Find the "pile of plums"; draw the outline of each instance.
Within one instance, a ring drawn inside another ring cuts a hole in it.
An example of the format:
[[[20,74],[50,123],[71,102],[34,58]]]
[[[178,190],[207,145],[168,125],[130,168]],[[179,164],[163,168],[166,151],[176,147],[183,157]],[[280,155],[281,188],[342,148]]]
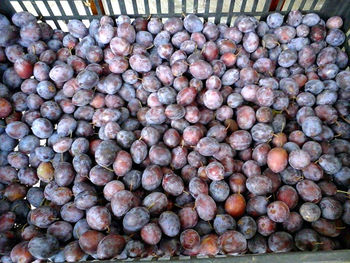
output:
[[[264,22],[245,15],[237,17],[233,26],[205,22],[194,14],[162,20],[156,17],[131,19],[124,14],[114,19],[107,16],[92,20],[88,28],[80,20],[69,20],[67,33],[51,27],[26,11],[13,14],[12,21],[0,15],[0,190],[0,254],[2,263],[52,262],[188,255],[206,255],[328,250],[350,248],[350,71],[345,70],[348,64],[348,55],[341,49],[346,37],[341,30],[344,21],[338,16],[323,20],[315,13],[303,14],[299,11],[291,11],[287,16],[272,12]]]

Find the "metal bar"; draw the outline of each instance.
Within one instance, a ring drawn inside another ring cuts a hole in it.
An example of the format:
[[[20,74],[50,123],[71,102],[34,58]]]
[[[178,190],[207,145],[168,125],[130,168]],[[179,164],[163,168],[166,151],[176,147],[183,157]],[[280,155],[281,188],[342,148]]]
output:
[[[57,16],[53,15],[48,15],[50,16],[43,16],[44,19],[53,20],[53,21],[58,20],[65,20],[68,18],[64,15]],[[267,12],[267,13],[263,11],[259,12],[250,11],[248,12],[244,12],[245,15],[253,15],[251,16],[258,15],[267,15],[274,12]],[[73,11],[73,15],[72,18],[77,19],[88,19],[92,16],[88,15],[80,15],[75,12],[77,11]],[[162,17],[172,17],[170,16],[181,17],[183,13],[176,13],[172,14],[166,13],[162,13],[164,14],[157,14],[157,16]],[[216,12],[210,12],[206,13],[197,13],[198,16],[206,18],[210,17],[214,17],[216,14]],[[242,12],[222,12],[221,15],[230,17],[234,16],[238,16],[242,14]],[[140,15],[134,14],[129,14],[128,16],[132,17],[130,18],[135,18],[140,17]],[[289,12],[287,11],[282,11],[279,13],[283,14],[287,14]],[[103,16],[104,15],[95,15],[94,18],[99,18]],[[350,11],[350,9],[348,9],[344,11]]]
[[[228,14],[227,23],[230,27],[232,19],[234,4],[235,0],[231,0],[230,3]],[[224,16],[224,13],[220,14],[223,16]]]
[[[271,1],[273,0],[267,0],[265,3],[262,13],[263,13],[262,17],[264,18],[268,16],[268,14],[270,11]]]
[[[197,11],[197,15],[201,16],[205,18],[211,17],[215,17],[215,22],[220,24],[220,16],[228,16],[228,22],[230,22],[233,16],[241,15],[241,12],[232,12],[235,2],[234,0],[230,1],[229,12],[222,13],[223,1],[217,1],[216,9],[215,12],[205,12],[209,10],[210,4],[209,0],[206,0],[205,5],[205,11],[198,14],[198,0],[194,0],[194,11]],[[336,5],[332,5],[332,1],[326,0],[321,10],[316,12],[321,14],[325,18],[335,14],[340,15],[344,18],[344,25],[346,29],[350,26],[347,17],[349,17],[348,11],[350,2],[339,0],[340,4]],[[59,0],[53,0],[57,6],[62,15],[60,16],[55,16],[50,7],[49,2],[43,1],[49,14],[48,16],[43,16],[43,19],[52,20],[58,28],[59,27],[58,20],[66,20],[70,18],[66,16],[64,9]],[[265,16],[269,14],[266,9],[271,3],[272,0],[265,1],[265,9],[261,12],[255,12],[259,0],[254,0],[251,12],[245,12],[244,9],[247,4],[247,0],[242,1],[241,9],[246,15],[261,15]],[[160,1],[156,1],[159,17],[181,16],[179,9],[177,13],[174,13],[174,8],[173,1],[169,0],[168,4],[169,14],[161,14]],[[72,18],[83,19],[91,19],[91,14],[86,7],[84,7],[87,11],[87,15],[78,15],[76,6],[74,5],[75,1],[67,1],[71,8],[73,14]],[[135,18],[140,16],[138,9],[134,7],[137,6],[136,0],[133,0],[133,6],[136,14],[130,15],[130,17]],[[100,5],[96,4],[97,11],[97,15],[92,17],[100,17],[104,14]],[[38,14],[39,16],[41,13],[37,5],[35,0],[29,0]],[[7,3],[12,11],[10,12],[15,12],[11,4],[11,0],[2,2],[0,9],[4,10],[3,3]],[[148,0],[144,0],[146,13],[150,11]],[[318,2],[318,0],[313,0],[309,9],[314,9]],[[182,4],[182,11],[186,11],[186,0],[181,0]],[[121,11],[125,6],[124,0],[119,0]],[[17,1],[23,10],[27,10],[22,1]],[[293,6],[294,2],[290,0],[288,7],[285,9],[290,10]],[[307,1],[303,0],[299,8],[304,8]],[[284,1],[285,0],[280,0],[277,4],[281,7]],[[102,0],[89,0],[98,3]],[[111,5],[111,2],[107,0],[106,4]],[[111,15],[113,14],[113,10],[111,7],[110,10]],[[345,46],[349,46],[347,42]],[[286,11],[280,12],[285,13]]]
[[[88,19],[91,23],[92,17],[91,15],[92,11],[90,2],[82,0],[83,5],[86,13],[89,18]]]
[[[119,5],[120,9],[122,15],[127,15],[125,4],[124,0],[118,0]]]
[[[103,4],[101,0],[93,0],[95,4],[97,10],[97,14],[100,15],[105,15],[105,12]]]
[[[205,11],[203,12],[208,13],[209,13],[209,6],[210,0],[206,0],[205,3]]]
[[[9,19],[11,18],[14,13],[16,13],[15,9],[14,9],[10,3],[10,1],[4,1],[1,5],[0,9],[2,14],[6,15]]]
[[[243,14],[247,3],[247,0],[242,0],[241,7],[240,9]]]
[[[66,15],[66,14],[59,0],[55,0],[56,5],[57,5],[59,10],[62,14]]]
[[[173,15],[175,13],[174,8],[174,1],[170,0],[168,0],[168,11],[169,15]]]
[[[186,6],[187,1],[186,0],[182,0],[182,13],[186,14],[186,13],[187,7],[186,9],[187,5]]]
[[[216,9],[215,24],[221,23],[220,22],[220,18],[222,17],[222,13],[223,1],[218,1],[217,4]]]
[[[107,0],[109,1],[104,1],[107,3],[107,7],[109,11],[109,13],[111,16],[115,16],[116,14],[115,15],[114,10],[112,6],[111,1]],[[103,7],[103,3],[101,3],[102,8]]]
[[[269,12],[271,4],[272,4],[271,1],[273,0],[267,0],[265,3],[263,10],[263,12],[267,13],[268,12]]]
[[[300,3],[300,7],[298,7],[298,9],[303,10],[304,6],[305,6],[306,0],[303,0],[301,4]]]
[[[283,10],[282,9],[282,8],[285,2],[285,0],[280,0],[277,6],[276,12],[277,11]]]
[[[78,12],[74,3],[75,2],[67,1],[71,9],[73,16],[71,17],[75,19],[75,18],[80,16]]]
[[[198,0],[194,0],[193,11],[194,14],[197,14],[198,12]]]
[[[39,9],[36,4],[36,1],[32,0],[29,2],[31,2],[35,10],[40,17],[41,15],[41,13]]]
[[[288,6],[287,11],[293,10],[292,9],[294,3],[295,2],[291,0]]]
[[[107,15],[113,16],[115,15],[111,4],[110,1],[105,1],[106,5],[101,1],[103,0],[94,0],[95,2],[98,1],[98,3],[99,3],[97,8],[99,9],[100,8],[102,14],[104,15],[109,14]]]
[[[150,15],[149,1],[148,0],[144,0],[145,12],[147,16]]]
[[[47,2],[48,1],[43,1],[44,4],[51,17],[55,17],[55,16],[52,11]],[[53,20],[53,21],[55,24],[57,28],[61,28],[60,27],[57,21],[58,20],[53,19],[49,19],[49,20]]]
[[[257,5],[259,0],[254,0],[252,8],[253,13],[254,12],[256,12]]]
[[[166,13],[162,14],[157,14],[158,17],[173,17],[171,16],[178,17],[182,17],[182,13],[174,13],[173,15]],[[215,16],[216,12],[210,12],[206,14],[204,13],[198,13],[197,15],[200,17],[206,18]],[[52,20],[56,19],[59,20],[63,20],[67,18],[64,16],[43,16],[43,18],[47,18]],[[227,16],[232,15],[237,16],[242,14],[241,12],[224,12],[220,14],[223,16]],[[263,12],[246,12],[243,14],[253,16],[254,15],[261,15],[266,14]],[[73,19],[89,19],[89,15],[77,15],[73,17],[75,18]],[[131,18],[135,18],[140,17],[140,15],[130,14],[127,15]],[[99,18],[103,16],[104,15],[97,15],[93,17],[95,18]],[[288,12],[281,12],[282,14],[286,14]]]
[[[157,14],[157,16],[160,16],[162,14],[161,10],[160,1],[158,1],[156,0]]]
[[[17,1],[23,10],[28,11],[24,4],[23,5],[22,1]]]
[[[132,5],[134,10],[134,14],[138,15],[139,14],[138,10],[138,6],[137,5],[136,0],[132,0]]]
[[[314,10],[314,9],[316,5],[319,0],[313,0],[313,2],[310,7],[310,10]]]

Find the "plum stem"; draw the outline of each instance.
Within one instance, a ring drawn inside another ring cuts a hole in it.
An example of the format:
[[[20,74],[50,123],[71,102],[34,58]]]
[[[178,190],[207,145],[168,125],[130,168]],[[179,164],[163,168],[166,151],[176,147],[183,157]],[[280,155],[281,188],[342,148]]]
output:
[[[239,48],[237,53],[233,55],[237,56],[241,53],[242,49],[243,48]]]
[[[100,164],[100,166],[109,171],[114,172],[114,170],[110,168]]]
[[[46,201],[45,197],[40,204],[40,206],[44,205],[44,204]]]
[[[181,141],[181,149],[182,147],[183,149],[185,144],[183,138]]]
[[[342,115],[340,115],[340,116],[343,120],[349,124],[350,124],[350,120],[349,120]]]
[[[340,227],[336,227],[337,231],[338,230],[346,229],[346,227],[344,226]]]
[[[337,190],[338,193],[342,193],[345,194],[350,195],[350,192],[345,191],[341,190]]]
[[[25,223],[21,228],[21,232],[23,232],[25,227],[28,226],[28,223]]]
[[[195,203],[192,209],[193,210],[197,209],[196,208],[196,203]]]
[[[146,208],[148,209],[149,211],[155,204],[155,202],[154,202]]]
[[[174,205],[177,207],[181,208],[182,210],[183,207],[175,203]]]
[[[271,195],[267,197],[264,198],[267,200],[268,200],[273,196]]]

